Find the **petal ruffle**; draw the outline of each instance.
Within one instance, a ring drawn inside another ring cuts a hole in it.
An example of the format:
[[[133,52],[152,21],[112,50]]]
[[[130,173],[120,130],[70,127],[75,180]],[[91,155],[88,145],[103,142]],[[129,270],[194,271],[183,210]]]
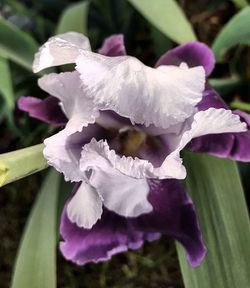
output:
[[[102,140],[98,142],[93,138],[90,143],[85,145],[82,150],[80,164],[80,169],[83,173],[91,170],[91,175],[89,181],[91,185],[95,188],[103,199],[104,205],[110,210],[115,212],[120,215],[128,217],[136,217],[142,214],[152,212],[152,207],[148,201],[147,198],[149,191],[147,181],[144,177],[134,177],[130,175],[126,175],[128,170],[134,170],[129,172],[135,176],[137,176],[137,169],[143,169],[143,164],[137,162],[132,168],[130,164],[134,159],[126,158],[120,158],[116,155],[114,150],[109,150],[108,144]]]
[[[214,67],[215,63],[215,59],[213,53],[209,47],[203,43],[196,41],[194,42],[190,42],[177,47],[167,52],[163,55],[161,57],[157,62],[156,67],[163,65],[172,65],[179,66],[183,62],[187,63],[188,67],[203,66],[206,73],[206,77],[210,75]]]
[[[110,210],[117,213],[119,215],[127,217],[136,217],[140,215],[148,213],[152,211],[152,205],[148,201],[149,187],[146,179],[138,179],[130,177],[113,168],[111,164],[107,169],[96,169],[92,170],[91,176],[89,180],[90,184],[95,188],[103,200],[103,204]],[[84,163],[84,158],[82,160]]]
[[[190,126],[188,125],[181,135],[176,137],[178,139],[171,138],[173,143],[177,143],[176,147],[170,147],[174,150],[166,158],[160,167],[155,169],[160,179],[167,177],[162,177],[163,173],[169,172],[172,167],[176,167],[180,171],[180,175],[185,175],[185,169],[183,165],[180,156],[180,151],[194,138],[199,137],[205,135],[214,134],[218,134],[234,132],[242,132],[246,131],[246,123],[240,121],[240,116],[233,114],[230,110],[222,109],[209,108],[208,110],[202,111],[197,112],[194,116]],[[174,177],[177,179],[184,179],[180,178]]]
[[[165,180],[161,181],[150,181],[150,192],[149,199],[154,208],[151,213],[135,218],[126,218],[118,215],[105,209],[101,219],[89,230],[80,228],[68,220],[66,212],[67,203],[62,216],[60,230],[64,241],[60,244],[61,250],[66,259],[70,260],[80,265],[90,262],[96,262],[108,260],[115,254],[132,249],[136,249],[140,248],[144,241],[153,241],[159,239],[162,234],[166,234],[171,236],[180,242],[186,249],[189,263],[193,266],[199,265],[206,253],[206,249],[203,242],[193,204],[180,183],[174,180]]]
[[[48,40],[45,44],[40,47],[39,51],[35,54],[35,58],[33,64],[33,70],[35,73],[47,68],[55,66],[67,64],[76,62],[75,60],[83,50],[91,51],[91,47],[88,38],[82,34],[74,32],[68,32],[63,34],[57,35],[50,38]]]
[[[77,65],[76,69],[80,73],[80,77],[87,97],[91,98],[100,110],[112,110],[124,117],[128,118],[133,122],[137,124],[143,124],[147,126],[153,124],[157,127],[167,128],[178,123],[182,122],[194,113],[196,104],[201,100],[205,82],[204,70],[202,67],[188,68],[185,64],[179,67],[171,66],[162,66],[157,69],[148,67],[135,58],[127,56],[113,57],[109,57],[90,52],[84,51],[76,60]]]
[[[113,168],[121,173],[131,177],[140,179],[147,178],[169,179],[173,178],[178,179],[184,179],[186,176],[186,172],[185,168],[182,164],[182,160],[180,157],[180,151],[194,138],[209,134],[217,134],[235,132],[241,132],[246,131],[246,124],[241,122],[239,116],[234,114],[230,110],[210,108],[210,109],[204,111],[200,111],[195,114],[190,125],[187,124],[186,130],[183,131],[182,134],[171,137],[171,152],[159,167],[154,167],[152,163],[146,160],[130,157],[120,157],[115,151],[110,149],[107,142],[102,140],[98,141],[94,139],[89,143],[84,146],[81,155],[81,160],[80,169],[83,171],[94,170],[98,169],[105,171],[111,168]]]
[[[120,156],[116,154],[115,150],[111,150],[107,142],[102,140],[96,142],[96,139],[92,139],[91,142],[85,145],[82,150],[81,156],[80,169],[83,171],[96,170],[109,171],[109,169],[114,169],[118,172],[130,177],[138,179],[153,178],[158,178],[163,179],[167,178],[184,179],[186,175],[185,169],[182,165],[181,159],[179,157],[179,162],[175,159],[178,157],[171,157],[171,155],[165,159],[162,166],[155,168],[152,163],[147,160],[137,158],[137,157],[134,158],[130,156]]]
[[[103,43],[101,48],[98,51],[98,53],[103,55],[115,57],[116,56],[121,56],[126,55],[126,49],[124,43],[124,36],[121,34],[116,34],[118,35],[113,35],[105,39]]]
[[[238,161],[242,161],[246,162],[250,161],[250,118],[249,114],[237,110],[232,113],[238,115],[242,121],[244,121],[247,125],[247,131],[239,133],[215,134],[202,136],[194,139],[189,143],[188,148],[193,151],[197,152],[201,152],[208,153],[215,156],[229,159]],[[204,96],[202,100],[198,105],[198,110],[204,110],[210,107],[220,108],[222,107],[228,110],[228,107],[215,90],[210,88],[205,91]]]
[[[100,220],[90,230],[79,228],[77,225],[70,222],[64,209],[61,220],[60,231],[64,241],[60,243],[60,248],[65,258],[74,262],[80,265],[83,265],[90,262],[97,262],[110,260],[113,255],[126,251],[129,249],[137,249],[141,247],[146,240],[151,241],[159,239],[160,235],[159,233],[145,233],[136,231],[133,226],[130,220],[120,216],[105,209]]]
[[[96,124],[92,124],[82,130],[82,132],[78,132],[69,136],[66,132],[65,129],[54,135],[44,140],[45,147],[43,152],[44,156],[47,160],[49,165],[53,166],[59,172],[63,173],[66,181],[72,181],[77,182],[81,181],[85,179],[85,173],[80,171],[79,166],[81,155],[82,148],[85,144],[89,143],[92,138],[101,139],[106,137],[106,130],[98,125]]]
[[[18,109],[29,113],[29,116],[35,118],[52,125],[55,126],[61,126],[66,124],[67,123],[67,119],[61,108],[59,104],[59,100],[56,98],[52,96],[50,96],[42,100],[38,98],[32,97],[25,97],[23,96],[18,99]]]

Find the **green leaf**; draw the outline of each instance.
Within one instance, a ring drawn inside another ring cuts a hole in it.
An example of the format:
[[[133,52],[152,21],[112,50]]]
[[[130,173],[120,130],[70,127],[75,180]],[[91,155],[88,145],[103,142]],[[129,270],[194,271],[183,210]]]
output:
[[[231,108],[236,109],[244,110],[250,113],[250,104],[248,103],[238,101],[234,101],[230,103]]]
[[[157,29],[153,26],[151,25],[150,29],[152,40],[154,44],[154,51],[157,57],[158,58],[159,58],[165,53],[173,47],[173,42],[167,37]]]
[[[176,1],[172,0],[137,0],[128,0],[145,18],[163,33],[171,39],[180,44],[190,41],[196,40],[196,37],[191,25],[184,14],[182,10],[179,6]]]
[[[15,103],[13,88],[11,74],[9,66],[8,60],[0,54],[0,76],[1,74],[0,81],[0,92],[2,95],[5,101],[7,109],[11,111],[13,110]]]
[[[30,23],[32,23],[32,26],[35,27],[35,31],[36,37],[42,41],[43,42],[48,39],[47,38],[46,31],[50,31],[54,25],[53,23],[52,25],[52,19],[48,18],[49,17],[44,18],[41,14],[41,10],[42,6],[41,7],[37,9],[32,4],[32,8],[28,7],[27,3],[24,2],[26,1],[10,0],[3,0],[8,8],[11,12],[12,15],[16,15],[15,17],[19,18],[20,17],[25,19],[28,18]]]
[[[34,54],[38,51],[38,46],[34,39],[28,34],[22,31],[7,21],[0,17],[0,51],[2,51],[6,57],[27,69],[32,70],[32,65]]]
[[[237,76],[233,76],[235,77],[227,78],[223,78],[219,79],[213,78],[209,79],[209,82],[211,85],[222,97],[227,95],[231,93],[235,90],[242,84],[242,80]]]
[[[47,161],[43,156],[43,152],[44,144],[39,144],[37,145],[22,149],[11,152],[5,153],[0,155],[0,187],[12,182],[30,175],[42,170],[48,167]]]
[[[59,242],[61,237],[60,232],[60,227],[61,217],[65,204],[69,198],[74,187],[75,183],[69,182],[65,182],[64,178],[61,175],[60,188],[60,192],[58,196],[57,205],[57,228],[58,226],[57,233],[57,238]]]
[[[235,4],[236,5],[241,8],[247,7],[249,4],[247,0],[232,0]]]
[[[250,239],[250,228],[246,204],[237,167],[233,161],[217,158],[203,154],[190,153],[186,153],[184,158],[188,173],[186,182],[187,188],[195,204],[198,216],[206,245],[208,249],[208,253],[203,263],[196,269],[190,267],[187,263],[182,247],[178,245],[178,253],[183,277],[186,288],[212,288],[216,287],[223,288],[229,288],[249,287],[250,279],[249,267],[250,251],[249,247]]]
[[[59,187],[59,174],[55,170],[51,170],[44,182],[41,190],[35,202],[28,220],[19,249],[16,261],[11,288],[56,288],[56,251],[57,235],[56,231],[57,213],[57,202]]]
[[[87,1],[76,3],[69,6],[64,10],[59,20],[58,26],[56,30],[57,35],[58,34],[73,31],[85,34],[86,36],[87,32],[87,18],[88,14],[89,2]]]
[[[212,47],[214,53],[217,60],[217,61],[221,61],[223,56],[228,49],[238,44],[245,44],[250,45],[250,7],[246,7],[234,16],[224,27],[215,40]]]

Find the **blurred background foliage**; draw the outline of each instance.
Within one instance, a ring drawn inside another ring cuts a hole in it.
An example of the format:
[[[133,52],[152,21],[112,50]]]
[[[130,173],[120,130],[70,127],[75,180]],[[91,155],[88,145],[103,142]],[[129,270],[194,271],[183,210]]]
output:
[[[155,20],[154,10],[140,9],[140,0],[95,0],[89,1],[49,0],[38,1],[32,0],[0,0],[0,134],[0,153],[40,143],[46,137],[54,132],[53,128],[29,117],[16,109],[16,101],[21,95],[34,96],[42,98],[46,95],[37,86],[38,75],[33,74],[31,68],[34,54],[40,45],[53,35],[71,30],[81,32],[89,36],[93,51],[99,48],[105,37],[118,33],[124,34],[128,54],[135,56],[148,65],[153,66],[160,55],[180,43],[197,38],[212,47],[216,55],[217,64],[210,81],[232,108],[240,108],[250,113],[250,30],[250,9],[246,0],[229,1],[225,0],[170,1],[170,6],[163,4],[169,1],[160,1],[163,18]],[[110,262],[82,267],[78,267],[69,263],[58,253],[57,258],[58,287],[184,287],[173,241],[167,237],[163,237],[161,241],[145,246],[137,252],[131,252],[114,257]],[[1,287],[9,287],[16,254],[23,230],[32,204],[45,174],[43,172],[2,188],[0,195],[0,239],[0,271]],[[250,164],[240,164],[245,192],[250,190]],[[62,193],[60,200],[62,203],[66,193]],[[55,68],[59,71],[65,68]],[[61,189],[66,185],[61,183]]]

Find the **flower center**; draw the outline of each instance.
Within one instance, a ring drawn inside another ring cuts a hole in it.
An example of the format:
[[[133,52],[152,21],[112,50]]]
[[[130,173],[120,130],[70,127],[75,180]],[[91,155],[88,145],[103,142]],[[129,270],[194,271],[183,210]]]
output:
[[[129,128],[127,129],[128,128],[121,130],[119,136],[120,148],[120,152],[122,155],[129,156],[136,156],[137,153],[140,148],[146,141],[147,136],[144,132]]]

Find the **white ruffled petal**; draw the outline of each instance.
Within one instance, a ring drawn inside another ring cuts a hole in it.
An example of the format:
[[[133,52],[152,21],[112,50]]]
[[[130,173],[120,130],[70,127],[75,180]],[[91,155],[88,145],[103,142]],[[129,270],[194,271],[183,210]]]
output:
[[[190,128],[185,127],[189,130],[184,131],[182,135],[178,137],[179,139],[178,143],[173,152],[168,155],[161,166],[161,167],[154,169],[159,178],[164,178],[164,175],[169,173],[169,169],[172,167],[179,167],[179,170],[185,175],[185,168],[183,167],[179,152],[194,138],[210,134],[219,134],[237,132],[243,132],[247,130],[246,123],[240,121],[239,115],[233,114],[231,110],[210,108],[208,110],[202,111],[197,112],[193,117],[193,121]]]
[[[88,38],[82,34],[74,32],[67,32],[67,33],[54,36],[50,38],[45,44],[40,47],[39,51],[35,54],[35,58],[33,64],[33,70],[35,73],[40,71],[46,68],[65,64],[74,63],[80,52],[83,50],[91,51],[91,47]]]
[[[87,178],[84,172],[80,171],[79,166],[81,155],[81,151],[83,146],[87,143],[94,137],[102,136],[103,132],[102,128],[94,124],[87,127],[83,129],[82,133],[76,133],[72,135],[68,135],[66,130],[64,129],[58,133],[44,140],[45,147],[43,151],[44,156],[47,160],[49,165],[53,166],[59,172],[63,173],[66,181],[71,181],[78,182]]]
[[[152,164],[148,161],[137,158],[128,157],[124,156],[120,157],[114,150],[110,150],[109,146],[107,142],[102,140],[98,141],[93,138],[90,143],[86,144],[82,149],[81,158],[80,169],[83,171],[87,171],[93,169],[99,169],[104,171],[108,171],[111,167],[126,175],[139,179],[153,176],[152,172],[153,168]]]
[[[90,143],[85,145],[82,150],[80,168],[83,171],[97,168],[106,171],[111,167],[128,176],[139,179],[148,178],[171,179],[184,179],[186,176],[186,172],[185,168],[182,164],[182,160],[180,157],[180,152],[186,145],[193,138],[209,134],[217,134],[233,132],[241,132],[246,131],[246,124],[241,122],[239,116],[234,114],[230,110],[210,108],[210,109],[196,113],[193,118],[192,124],[189,126],[190,119],[188,119],[186,128],[181,135],[171,135],[170,140],[175,143],[175,147],[172,147],[172,151],[165,159],[160,167],[154,167],[149,161],[136,158],[121,156],[117,155],[113,149],[111,151],[106,141],[97,141],[93,138]]]
[[[242,132],[246,131],[246,123],[240,121],[240,116],[233,114],[231,110],[211,108],[207,109],[209,110],[201,111],[197,112],[194,116],[193,121],[191,125],[191,129],[184,132],[176,149],[180,151],[182,149],[194,138],[210,134],[219,134],[235,132]]]
[[[80,165],[80,169],[83,171],[94,170],[99,169],[103,171],[109,171],[110,168],[113,168],[121,173],[130,177],[138,179],[153,178],[159,178],[157,170],[149,161],[131,157],[121,156],[117,155],[115,151],[110,149],[106,141],[100,140],[99,142],[92,138],[91,142],[85,145],[82,150]],[[185,178],[185,170],[183,170],[181,163],[176,166],[172,165],[163,171],[165,172],[163,179],[181,179]],[[174,160],[172,164],[177,164]]]
[[[91,176],[89,180],[92,186],[94,186],[102,197],[106,207],[120,215],[128,217],[136,217],[142,214],[152,212],[152,207],[147,198],[149,191],[149,187],[146,178],[138,179],[137,177],[141,173],[137,170],[143,169],[139,162],[148,162],[144,160],[139,160],[134,163],[132,158],[119,158],[113,150],[109,150],[108,144],[102,140],[98,142],[93,138],[92,141],[84,146],[82,151],[80,163],[80,168],[83,172],[92,170]],[[126,172],[132,175],[127,176]]]
[[[84,179],[84,173],[80,171],[79,166],[79,161],[81,153],[82,145],[77,145],[79,144],[73,142],[71,143],[67,141],[68,136],[65,132],[65,130],[63,130],[58,133],[44,140],[45,147],[43,151],[44,156],[47,160],[49,165],[53,166],[57,171],[64,174],[66,181],[71,181],[78,182]]]
[[[67,72],[58,74],[54,73],[44,76],[38,80],[38,83],[41,88],[48,93],[58,98],[61,102],[62,108],[69,120],[66,126],[66,130],[69,135],[78,131],[80,132],[82,128],[87,126],[92,123],[94,123],[96,118],[99,116],[99,112],[96,106],[94,105],[93,100],[86,97],[86,94],[81,87],[81,81],[79,77],[79,73],[76,71],[72,72]]]
[[[109,57],[85,51],[76,60],[77,66],[76,68],[81,75],[83,86],[88,96],[103,110],[112,110],[122,116],[127,117],[134,123],[147,125],[154,124],[156,127],[167,128],[178,123],[182,122],[194,113],[196,104],[201,100],[205,82],[205,73],[202,67],[189,68],[183,64],[179,67],[171,66],[160,67],[156,69],[148,67],[135,58],[127,56],[115,57]]]
[[[96,104],[102,109],[110,109],[138,124],[143,124],[147,126],[153,124],[157,127],[167,128],[178,123],[182,122],[194,112],[195,106],[201,99],[204,88],[205,78],[204,69],[201,67],[190,68],[184,67],[166,66],[162,69],[156,69],[148,67],[135,58],[127,56],[117,57],[108,57],[89,52],[84,52],[76,60],[77,66],[76,68],[81,75],[81,79],[89,97],[92,97]]]
[[[87,229],[91,229],[98,219],[100,219],[102,214],[102,199],[94,188],[90,185],[84,182],[82,183],[75,194],[70,201],[67,206],[67,214],[70,221],[75,224],[79,227]]]
[[[136,179],[125,175],[110,166],[108,170],[101,170],[97,169],[92,172],[90,180],[91,185],[92,185],[97,189],[98,193],[102,196],[104,205],[110,210],[113,211],[122,216],[129,217],[136,217],[143,214],[151,212],[153,208],[151,204],[148,202],[147,197],[149,193],[149,186],[146,179]]]

